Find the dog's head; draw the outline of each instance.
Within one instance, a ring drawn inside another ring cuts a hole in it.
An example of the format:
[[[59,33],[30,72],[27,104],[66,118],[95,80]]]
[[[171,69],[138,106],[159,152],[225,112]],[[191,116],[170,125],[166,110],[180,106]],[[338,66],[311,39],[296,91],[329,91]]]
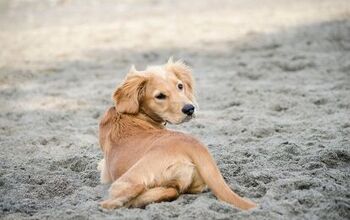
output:
[[[149,67],[144,71],[138,71],[133,67],[131,68],[124,81],[116,90],[113,95],[113,98],[116,104],[116,110],[121,113],[134,114],[141,112],[158,122],[168,122],[174,124],[179,124],[188,121],[195,116],[196,108],[197,106],[194,95],[194,84],[191,69],[181,61],[174,62],[170,59],[165,65]]]

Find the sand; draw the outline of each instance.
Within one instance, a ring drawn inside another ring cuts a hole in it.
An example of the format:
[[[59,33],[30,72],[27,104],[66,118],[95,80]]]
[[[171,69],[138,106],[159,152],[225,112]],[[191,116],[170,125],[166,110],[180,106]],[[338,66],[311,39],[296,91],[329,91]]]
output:
[[[20,1],[1,0],[0,8],[0,219],[259,219],[350,219],[350,5],[348,0],[313,0],[284,1],[280,0],[194,1],[172,1],[144,0],[140,1],[42,0]],[[175,201],[149,205],[144,209],[122,209],[105,212],[98,207],[98,202],[107,196],[108,185],[100,185],[97,164],[102,157],[97,140],[98,122],[105,109],[112,105],[111,93],[133,63],[139,70],[148,65],[165,63],[169,56],[181,58],[193,67],[197,85],[196,89],[200,110],[197,119],[182,125],[168,127],[195,135],[207,145],[229,185],[240,195],[251,199],[260,205],[256,210],[244,212],[217,200],[210,191],[197,195],[183,195]]]

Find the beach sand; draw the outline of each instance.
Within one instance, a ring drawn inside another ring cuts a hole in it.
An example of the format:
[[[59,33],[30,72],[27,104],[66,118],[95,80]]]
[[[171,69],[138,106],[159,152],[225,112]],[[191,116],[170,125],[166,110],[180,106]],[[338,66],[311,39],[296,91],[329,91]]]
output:
[[[348,0],[310,0],[284,1],[278,0],[196,1],[160,1],[156,0],[126,1],[86,0],[34,1],[0,0],[0,219],[235,219],[350,219],[350,5]],[[150,205],[143,209],[120,209],[112,211],[101,210],[97,203],[107,196],[108,185],[100,185],[97,164],[102,157],[97,138],[99,119],[106,109],[112,105],[111,94],[133,64],[142,71],[147,65],[164,64],[170,56],[182,59],[193,67],[196,83],[197,99],[200,106],[197,118],[187,123],[169,128],[193,134],[208,146],[226,181],[235,192],[258,203],[260,207],[247,213],[217,200],[210,191],[195,195],[182,195],[176,201]]]

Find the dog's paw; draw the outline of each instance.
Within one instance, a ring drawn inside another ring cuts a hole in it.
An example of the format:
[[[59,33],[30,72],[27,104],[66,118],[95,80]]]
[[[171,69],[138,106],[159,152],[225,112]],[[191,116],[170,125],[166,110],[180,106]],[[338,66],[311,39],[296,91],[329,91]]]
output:
[[[97,169],[98,171],[102,171],[103,167],[104,169],[105,159],[101,159],[99,163],[98,164]]]
[[[117,199],[110,199],[100,202],[100,206],[105,209],[115,209],[119,208],[123,206],[123,203],[121,202]]]

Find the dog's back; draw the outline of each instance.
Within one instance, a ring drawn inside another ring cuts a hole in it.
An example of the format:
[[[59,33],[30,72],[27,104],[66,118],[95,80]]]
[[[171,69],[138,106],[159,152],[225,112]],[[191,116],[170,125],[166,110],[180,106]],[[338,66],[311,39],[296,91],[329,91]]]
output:
[[[99,124],[99,140],[100,146],[102,151],[106,150],[105,149],[107,138],[110,133],[114,122],[116,117],[116,111],[114,106],[112,107],[110,107],[104,114]]]

